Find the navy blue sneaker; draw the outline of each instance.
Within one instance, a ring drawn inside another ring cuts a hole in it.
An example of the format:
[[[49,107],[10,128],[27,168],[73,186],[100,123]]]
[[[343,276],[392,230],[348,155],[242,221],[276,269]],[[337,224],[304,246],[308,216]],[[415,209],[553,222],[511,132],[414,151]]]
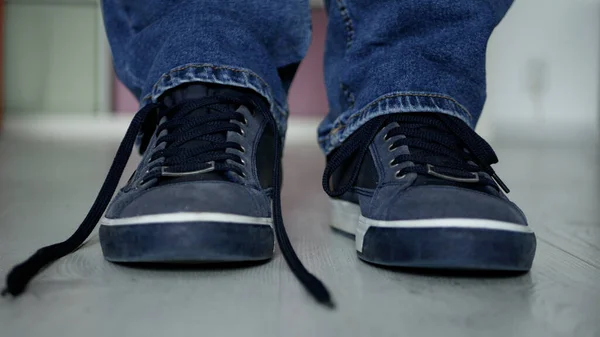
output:
[[[207,263],[256,261],[270,259],[273,255],[275,238],[277,238],[282,254],[299,280],[318,301],[331,306],[331,298],[323,284],[302,265],[288,239],[282,219],[280,198],[282,138],[266,101],[251,91],[219,85],[188,84],[176,88],[160,96],[159,103],[148,105],[136,114],[118,150],[111,168],[94,204],[77,231],[66,241],[42,248],[26,261],[16,267],[9,273],[3,294],[19,295],[39,270],[53,261],[75,250],[84,242],[96,225],[100,223],[99,237],[104,256],[108,261],[132,263]],[[143,157],[134,174],[109,204],[137,137]]]
[[[143,141],[144,155],[134,174],[126,185],[114,198],[100,222],[99,236],[105,259],[115,262],[169,262],[192,263],[252,261],[270,259],[273,254],[275,238],[271,210],[272,178],[276,157],[273,151],[274,134],[263,115],[253,113],[247,105],[239,105],[225,100],[204,105],[198,101],[216,96],[237,97],[239,91],[225,87],[212,87],[197,84],[181,87],[164,95],[162,102],[164,106],[151,129],[156,129],[151,138]]]
[[[365,124],[328,156],[322,186],[332,198],[332,228],[355,235],[356,249],[360,258],[370,263],[400,267],[469,270],[525,271],[530,269],[535,255],[536,239],[522,211],[504,195],[509,191],[490,166],[498,161],[493,149],[466,124],[457,118],[441,114],[399,114],[377,117]]]

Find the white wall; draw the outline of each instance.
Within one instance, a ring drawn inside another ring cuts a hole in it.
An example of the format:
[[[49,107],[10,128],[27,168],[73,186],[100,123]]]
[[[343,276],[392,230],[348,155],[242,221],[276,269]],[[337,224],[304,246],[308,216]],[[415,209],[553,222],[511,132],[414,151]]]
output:
[[[572,136],[597,139],[600,116],[599,98],[600,88],[600,2],[590,0],[516,0],[512,8],[492,36],[488,48],[488,100],[484,112],[495,133],[503,136],[512,135],[521,138],[540,138],[555,137],[559,139]]]
[[[100,72],[110,74],[104,65],[106,49],[103,45],[104,41],[98,2],[94,0],[20,0],[5,2],[4,74],[5,106],[8,117],[12,115],[51,114],[85,114],[91,116],[99,111],[107,111],[106,97],[107,91],[104,84],[108,80]]]

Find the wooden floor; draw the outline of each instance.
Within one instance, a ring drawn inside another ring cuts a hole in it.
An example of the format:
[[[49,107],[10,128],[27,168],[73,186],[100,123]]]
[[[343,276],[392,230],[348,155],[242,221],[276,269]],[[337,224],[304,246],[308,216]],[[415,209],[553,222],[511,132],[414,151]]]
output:
[[[0,299],[0,337],[57,336],[117,336],[121,337],[150,336],[329,336],[333,337],[368,336],[473,336],[477,337],[498,336],[600,336],[600,156],[596,147],[503,145],[495,143],[502,163],[495,168],[513,191],[510,195],[526,212],[538,238],[538,251],[531,273],[512,278],[430,275],[378,268],[357,260],[353,241],[328,229],[328,203],[320,185],[324,161],[315,144],[289,146],[285,157],[284,216],[293,245],[306,265],[326,282],[337,301],[337,310],[332,311],[315,304],[299,285],[278,252],[274,260],[262,265],[238,268],[182,269],[139,269],[112,264],[103,260],[96,234],[77,252],[53,264],[32,282],[27,293],[18,299]],[[41,246],[61,240],[71,234],[86,213],[108,168],[117,144],[113,141],[67,143],[16,138],[4,135],[0,142],[0,278],[4,277],[12,265],[21,261]]]

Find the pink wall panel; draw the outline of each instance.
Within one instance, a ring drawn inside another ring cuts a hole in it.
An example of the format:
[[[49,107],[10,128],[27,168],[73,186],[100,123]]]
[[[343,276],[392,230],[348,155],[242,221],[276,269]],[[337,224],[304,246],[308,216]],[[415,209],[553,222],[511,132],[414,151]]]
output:
[[[323,79],[323,65],[322,56],[324,52],[327,19],[324,10],[320,9],[312,11],[313,31],[313,37],[311,45],[305,58],[299,68],[298,72],[290,90],[289,99],[290,109],[293,116],[324,116],[328,110],[326,95]],[[138,104],[135,98],[125,87],[116,77],[113,89],[113,111],[130,113],[138,110]]]
[[[138,101],[120,81],[114,76],[113,95],[113,111],[120,113],[129,113],[134,112],[138,110]]]
[[[290,89],[288,100],[290,107],[291,114],[294,116],[323,116],[328,112],[328,107],[325,88],[323,78],[323,58],[325,42],[327,21],[325,11],[321,9],[319,10],[313,10],[312,15],[313,32],[312,41],[306,56],[300,66]]]

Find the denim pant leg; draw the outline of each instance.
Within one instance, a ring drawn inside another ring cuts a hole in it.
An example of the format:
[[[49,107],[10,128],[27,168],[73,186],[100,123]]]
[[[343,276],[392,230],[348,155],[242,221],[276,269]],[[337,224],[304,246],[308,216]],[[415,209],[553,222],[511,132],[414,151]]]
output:
[[[485,61],[486,47],[490,35],[510,7],[513,0],[327,0],[326,5],[329,20],[325,58],[325,79],[330,107],[330,112],[319,127],[319,142],[326,155],[338,146],[353,132],[371,118],[389,113],[433,112],[449,114],[460,118],[472,127],[476,124],[482,110],[486,95]]]
[[[308,0],[279,0],[275,1],[245,0],[103,0],[102,5],[104,21],[114,60],[115,69],[118,77],[138,98],[142,105],[155,100],[165,91],[186,82],[206,82],[223,84],[253,89],[267,99],[283,133],[285,128],[288,111],[286,100],[287,90],[298,64],[304,56],[309,46],[311,35]]]

